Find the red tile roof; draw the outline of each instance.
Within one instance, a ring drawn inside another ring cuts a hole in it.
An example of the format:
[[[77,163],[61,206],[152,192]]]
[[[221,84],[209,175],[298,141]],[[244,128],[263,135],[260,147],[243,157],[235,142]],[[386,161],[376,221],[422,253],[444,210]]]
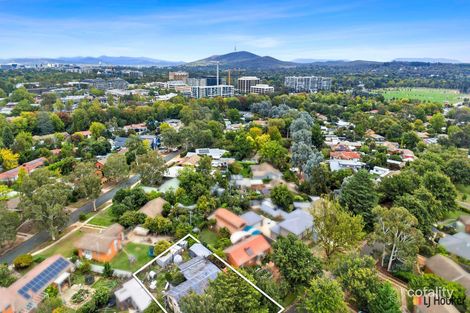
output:
[[[358,159],[362,158],[361,157],[360,153],[352,151],[337,151],[333,152],[330,152],[330,157],[334,159],[349,160]]]
[[[264,237],[263,235],[255,235],[257,236],[252,236],[228,248],[224,251],[232,265],[237,267],[242,266],[254,260],[259,256],[263,255],[269,251],[271,247],[268,241]]]
[[[241,218],[232,212],[224,208],[220,208],[215,211],[214,215],[217,220],[221,220],[225,223],[230,225],[237,229],[242,227],[245,225],[245,221]]]
[[[43,157],[27,162],[18,167],[2,173],[0,175],[0,181],[13,180],[17,178],[20,168],[24,168],[25,169],[27,173],[29,173],[39,167],[43,166],[47,160],[46,158]]]

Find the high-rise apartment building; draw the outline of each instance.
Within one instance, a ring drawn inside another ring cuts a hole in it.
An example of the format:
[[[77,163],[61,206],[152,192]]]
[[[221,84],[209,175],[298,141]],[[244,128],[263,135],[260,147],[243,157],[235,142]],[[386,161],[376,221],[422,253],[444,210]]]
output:
[[[332,79],[327,77],[311,76],[289,76],[285,78],[284,86],[288,88],[293,90],[297,92],[314,92],[320,90],[327,90],[331,89],[331,85]]]
[[[245,76],[238,78],[238,88],[239,92],[243,93],[247,93],[251,92],[250,88],[260,83],[260,79],[256,77],[252,76]]]
[[[234,95],[234,87],[230,85],[219,85],[215,86],[192,86],[191,89],[192,89],[191,96],[195,98],[206,98],[219,97],[217,96],[224,97],[230,97]]]

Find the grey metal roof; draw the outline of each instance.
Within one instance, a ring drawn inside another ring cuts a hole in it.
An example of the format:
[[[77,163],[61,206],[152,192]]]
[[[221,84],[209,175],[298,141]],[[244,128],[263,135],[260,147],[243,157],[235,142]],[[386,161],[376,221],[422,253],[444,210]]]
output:
[[[300,235],[307,230],[313,229],[313,217],[308,213],[300,209],[297,209],[286,216],[284,221],[280,222],[277,226],[295,235]]]
[[[199,243],[194,243],[189,249],[194,255],[202,257],[206,257],[212,254],[212,252],[203,245]]]
[[[248,211],[240,216],[246,223],[246,225],[251,226],[255,225],[261,222],[263,219],[262,217],[254,212],[250,211]]]
[[[441,245],[449,252],[459,256],[468,260],[470,260],[470,235],[462,232],[452,235],[448,235],[440,240],[439,243]]]
[[[192,291],[198,294],[203,294],[210,281],[215,279],[220,271],[220,269],[208,260],[201,257],[196,257],[186,262],[179,265],[178,266],[186,279],[183,283],[171,288],[166,295],[173,298],[177,301],[188,294]]]

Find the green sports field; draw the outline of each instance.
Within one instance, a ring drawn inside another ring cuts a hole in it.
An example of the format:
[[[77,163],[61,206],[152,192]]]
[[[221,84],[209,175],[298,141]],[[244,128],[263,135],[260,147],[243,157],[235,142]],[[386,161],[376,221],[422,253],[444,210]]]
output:
[[[387,100],[394,99],[415,99],[423,101],[428,101],[432,102],[443,103],[447,101],[451,104],[463,101],[464,98],[470,98],[470,95],[466,94],[461,94],[458,90],[448,89],[426,88],[389,88],[385,89],[376,90],[381,93],[382,93]]]

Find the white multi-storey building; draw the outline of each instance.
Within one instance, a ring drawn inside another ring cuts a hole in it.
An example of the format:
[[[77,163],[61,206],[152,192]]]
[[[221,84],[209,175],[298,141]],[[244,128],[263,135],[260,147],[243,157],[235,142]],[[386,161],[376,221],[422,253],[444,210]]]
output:
[[[327,90],[331,89],[331,85],[332,79],[327,77],[311,76],[289,76],[285,78],[284,86],[288,88],[294,90],[297,92],[314,92],[320,90]]]
[[[251,92],[250,88],[260,83],[260,79],[258,77],[250,76],[244,76],[239,78],[238,79],[238,90],[242,93],[247,93]]]
[[[197,98],[209,98],[221,96],[222,97],[230,97],[234,95],[234,87],[231,85],[217,85],[215,86],[192,86],[191,89],[191,93],[192,97]]]
[[[266,84],[258,84],[254,86],[251,86],[250,89],[250,93],[261,94],[266,94],[273,93],[275,88]]]

